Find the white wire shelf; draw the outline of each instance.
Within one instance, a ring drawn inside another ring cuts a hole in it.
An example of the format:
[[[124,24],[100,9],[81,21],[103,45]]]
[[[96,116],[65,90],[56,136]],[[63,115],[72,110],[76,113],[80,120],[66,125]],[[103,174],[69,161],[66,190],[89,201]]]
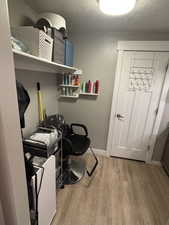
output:
[[[79,94],[75,94],[77,95],[60,95],[60,98],[72,98],[76,99],[79,98]]]
[[[52,73],[57,74],[57,73],[61,74],[68,73],[73,73],[78,70],[77,68],[64,65],[49,61],[43,58],[40,58],[36,56],[34,56],[30,54],[15,50],[13,50],[14,57],[15,69],[25,70],[34,71],[38,71]]]
[[[90,93],[84,92],[80,92],[80,95],[91,96],[99,96],[99,94],[97,93]]]
[[[58,86],[62,87],[66,87],[75,88],[79,88],[81,86],[77,85],[70,85],[62,84]]]

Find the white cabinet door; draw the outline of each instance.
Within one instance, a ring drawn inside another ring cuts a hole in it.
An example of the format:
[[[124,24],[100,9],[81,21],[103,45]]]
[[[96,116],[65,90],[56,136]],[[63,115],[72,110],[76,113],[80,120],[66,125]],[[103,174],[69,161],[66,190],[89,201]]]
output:
[[[39,225],[50,225],[54,216],[56,212],[56,173],[55,160],[55,156],[50,156],[50,157],[43,165],[44,169],[44,173],[43,177],[40,191],[38,201]],[[42,169],[39,169],[37,173],[37,178],[38,190],[39,188],[40,182],[42,174]],[[33,177],[33,182],[35,185],[35,177]]]
[[[153,126],[156,118],[159,101],[165,76],[166,72],[166,68],[169,58],[169,53],[151,52],[141,52],[127,51],[123,53],[120,59],[121,65],[118,69],[117,76],[119,76],[115,83],[115,87],[117,90],[117,96],[112,97],[116,99],[115,102],[115,113],[113,116],[113,124],[111,128],[112,130],[112,134],[111,155],[114,156],[146,161],[146,155],[149,148],[149,141],[153,130]]]

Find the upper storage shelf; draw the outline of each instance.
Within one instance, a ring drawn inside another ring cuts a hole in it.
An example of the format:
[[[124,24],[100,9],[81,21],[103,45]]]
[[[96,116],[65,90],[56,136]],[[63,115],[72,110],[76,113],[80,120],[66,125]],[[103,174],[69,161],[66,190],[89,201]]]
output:
[[[15,66],[15,69],[25,70],[34,71],[38,71],[52,73],[61,73],[59,74],[66,73],[71,73],[76,71],[78,69],[76,68],[67,66],[53,62],[51,62],[45,59],[41,58],[25,53],[14,50],[13,50]]]

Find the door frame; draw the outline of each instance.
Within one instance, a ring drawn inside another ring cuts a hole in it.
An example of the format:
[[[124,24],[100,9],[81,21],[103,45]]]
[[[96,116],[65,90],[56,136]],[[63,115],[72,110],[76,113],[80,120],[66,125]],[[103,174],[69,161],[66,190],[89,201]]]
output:
[[[118,94],[121,70],[123,61],[124,51],[142,51],[163,52],[169,52],[169,41],[119,41],[117,46],[118,56],[115,77],[114,87],[112,99],[111,114],[110,113],[109,128],[107,144],[107,152],[108,156],[111,156],[111,152],[113,135],[113,126],[115,122],[116,107]],[[164,110],[166,103],[167,95],[169,88],[169,70],[167,67],[166,69],[166,74],[164,78],[161,94],[158,107],[158,111],[153,128],[152,134],[149,143],[149,151],[147,152],[146,161],[149,164],[152,160],[153,153],[160,126]]]
[[[0,175],[1,179],[0,194],[0,218],[3,212],[3,216],[5,224],[20,225],[18,224],[30,225],[30,219],[29,206],[27,186],[26,179],[25,167],[22,142],[22,138],[21,134],[19,113],[18,106],[15,72],[13,56],[11,43],[10,38],[11,37],[10,30],[8,7],[8,0],[0,0],[0,29],[1,33],[0,50],[0,65],[1,71],[0,94],[0,161]]]

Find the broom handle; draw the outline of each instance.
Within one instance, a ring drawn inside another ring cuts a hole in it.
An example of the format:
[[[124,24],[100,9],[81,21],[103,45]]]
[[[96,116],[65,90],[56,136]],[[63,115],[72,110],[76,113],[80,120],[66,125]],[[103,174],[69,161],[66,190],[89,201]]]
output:
[[[38,81],[37,86],[38,95],[39,109],[39,117],[40,121],[43,121],[44,120],[43,111],[42,98],[40,88],[40,84]]]

